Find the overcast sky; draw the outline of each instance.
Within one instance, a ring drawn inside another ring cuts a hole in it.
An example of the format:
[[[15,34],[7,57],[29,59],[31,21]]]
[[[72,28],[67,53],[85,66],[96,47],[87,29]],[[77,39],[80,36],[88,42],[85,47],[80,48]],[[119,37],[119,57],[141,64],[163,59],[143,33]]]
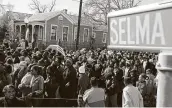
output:
[[[10,4],[14,5],[14,11],[18,12],[29,13],[33,13],[35,12],[31,11],[28,5],[31,3],[31,0],[0,0],[0,3],[5,4],[11,3]],[[68,9],[68,11],[73,13],[76,14],[78,13],[79,5],[79,0],[57,0],[56,5],[56,10]],[[142,3],[140,4],[147,4],[156,2],[161,1],[163,0],[142,0]],[[46,4],[51,2],[51,0],[40,0],[42,4]],[[83,0],[85,1],[87,0]]]

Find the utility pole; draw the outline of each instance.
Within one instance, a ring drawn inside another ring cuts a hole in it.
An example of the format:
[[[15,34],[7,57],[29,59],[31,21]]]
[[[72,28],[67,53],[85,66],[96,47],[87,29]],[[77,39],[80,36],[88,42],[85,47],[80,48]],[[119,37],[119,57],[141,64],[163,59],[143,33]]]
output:
[[[79,12],[78,23],[77,35],[76,44],[76,50],[78,50],[79,39],[80,33],[80,27],[81,19],[82,5],[82,1],[84,0],[80,0]]]

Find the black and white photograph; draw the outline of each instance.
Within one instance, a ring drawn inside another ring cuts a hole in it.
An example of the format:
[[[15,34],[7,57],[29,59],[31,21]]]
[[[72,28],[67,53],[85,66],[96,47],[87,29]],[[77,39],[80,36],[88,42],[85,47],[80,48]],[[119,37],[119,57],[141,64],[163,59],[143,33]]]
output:
[[[172,0],[0,0],[0,107],[77,107],[105,107],[132,107],[140,108],[149,107],[172,107],[172,29]]]

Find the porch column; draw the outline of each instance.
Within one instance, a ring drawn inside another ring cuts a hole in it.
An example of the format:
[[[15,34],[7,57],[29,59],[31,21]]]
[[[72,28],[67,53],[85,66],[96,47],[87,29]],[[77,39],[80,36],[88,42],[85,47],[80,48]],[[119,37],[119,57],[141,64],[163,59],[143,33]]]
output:
[[[42,29],[43,35],[43,42],[45,42],[45,25],[43,25],[43,31]]]
[[[41,30],[40,29],[41,25],[39,25],[39,34],[38,38],[39,36],[38,41],[40,37],[41,40]]]
[[[19,35],[19,40],[21,40],[21,31],[22,25],[20,23],[19,28],[20,28]]]
[[[32,41],[30,42],[34,42],[34,41],[33,37],[35,36],[33,36],[35,31],[33,30],[35,30],[34,27],[36,25],[32,24]]]

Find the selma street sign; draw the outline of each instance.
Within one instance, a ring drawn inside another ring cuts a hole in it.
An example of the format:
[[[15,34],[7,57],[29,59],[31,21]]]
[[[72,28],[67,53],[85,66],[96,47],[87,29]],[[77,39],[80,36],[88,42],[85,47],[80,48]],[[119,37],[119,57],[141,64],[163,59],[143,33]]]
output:
[[[125,49],[146,50],[156,50],[158,51],[163,50],[167,50],[172,49],[172,3],[168,2],[170,3],[158,3],[145,6],[142,6],[129,9],[111,12],[108,16],[108,28],[109,32],[108,43],[108,48],[117,49]]]

